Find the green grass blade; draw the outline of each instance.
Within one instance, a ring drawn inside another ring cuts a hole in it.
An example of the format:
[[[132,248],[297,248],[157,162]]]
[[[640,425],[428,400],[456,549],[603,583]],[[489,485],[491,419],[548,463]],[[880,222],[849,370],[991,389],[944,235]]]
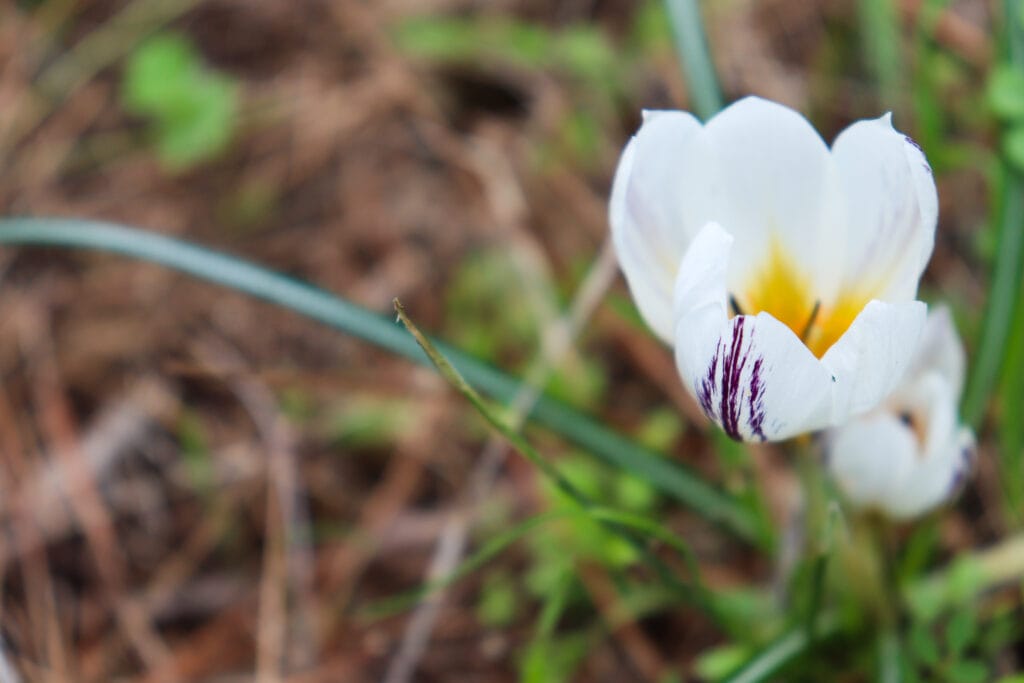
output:
[[[882,629],[878,636],[876,644],[878,665],[878,674],[876,680],[880,683],[899,683],[902,679],[903,664],[901,648],[898,634],[894,627],[887,627]]]
[[[698,0],[666,0],[667,11],[671,23],[674,40],[694,110],[700,118],[706,120],[719,111],[723,105],[721,90],[710,53]]]
[[[430,361],[412,338],[390,319],[311,286],[240,259],[173,238],[113,224],[71,219],[14,218],[0,220],[0,243],[103,250],[160,264],[217,284],[275,303],[423,365]],[[542,396],[529,417],[603,460],[632,474],[709,520],[720,524],[739,537],[766,549],[773,547],[772,532],[748,507],[706,482],[683,465],[670,462],[559,401]],[[471,385],[499,401],[510,402],[522,387],[521,382],[476,359],[438,341],[437,349],[449,358]]]
[[[969,379],[962,408],[965,421],[977,428],[982,420],[989,397],[1005,358],[1011,327],[1021,290],[1020,285],[1024,272],[1024,175],[1014,170],[1005,161],[1002,165],[1002,198],[997,219],[997,250],[981,330],[979,344],[974,361],[973,371]],[[1024,27],[1018,17],[1019,3],[1014,0],[1004,0],[1004,25],[1006,29],[1006,45],[1010,61],[1019,68],[1024,68]]]
[[[517,450],[535,466],[563,492],[583,508],[590,506],[591,502],[556,469],[552,463],[537,451],[524,437],[502,420],[469,384],[447,359],[418,328],[408,317],[398,298],[393,300],[396,315],[447,382],[451,385],[476,408],[477,412]]]
[[[1003,363],[1019,292],[1019,284],[1024,273],[1024,177],[1004,166],[1002,174],[1004,181],[1003,199],[997,220],[997,250],[977,348],[962,407],[965,421],[976,428],[980,425],[993,387]]]
[[[380,600],[358,611],[361,616],[368,619],[385,618],[407,610],[435,592],[447,588],[485,565],[515,543],[521,540],[536,529],[555,521],[578,519],[596,519],[616,523],[667,542],[689,565],[693,560],[692,551],[680,540],[655,521],[641,516],[599,507],[592,507],[586,510],[576,509],[559,509],[535,515],[492,537],[449,574],[423,584],[407,592]],[[670,601],[679,595],[667,594],[660,596],[659,600]],[[695,581],[699,579],[699,574],[694,574]]]
[[[999,452],[1001,477],[1005,498],[1005,509],[1011,524],[1018,526],[1024,521],[1024,426],[1020,419],[1024,412],[1024,295],[1018,294],[1017,305],[1004,363],[999,392],[1002,416],[999,427]]]
[[[423,349],[444,379],[475,407],[478,413],[520,453],[532,463],[574,503],[592,518],[604,523],[607,529],[623,538],[639,552],[647,564],[655,570],[664,583],[706,610],[712,616],[716,615],[714,605],[699,579],[699,569],[696,561],[685,545],[680,543],[672,533],[657,523],[639,516],[623,513],[606,512],[602,515],[592,512],[595,504],[566,479],[551,462],[540,453],[518,432],[497,415],[408,317],[399,301],[395,298],[394,305],[398,318]],[[644,541],[627,530],[638,524],[649,534],[667,542],[683,556],[687,563],[691,579],[697,584],[696,589],[681,582],[664,562],[648,548]]]
[[[861,43],[865,60],[879,88],[881,103],[887,108],[900,109],[903,77],[903,66],[900,52],[901,40],[897,8],[894,0],[860,0],[859,7]]]
[[[751,658],[736,671],[725,679],[722,683],[759,683],[763,681],[778,680],[773,676],[785,666],[803,654],[811,642],[811,637],[806,628],[801,625],[785,633]],[[834,634],[837,629],[837,622],[830,614],[820,619],[816,629],[814,642],[818,642]]]

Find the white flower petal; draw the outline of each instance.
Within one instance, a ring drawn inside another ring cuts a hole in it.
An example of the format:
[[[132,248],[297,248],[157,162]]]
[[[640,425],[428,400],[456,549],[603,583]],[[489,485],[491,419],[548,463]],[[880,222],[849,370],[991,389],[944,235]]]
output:
[[[959,427],[957,419],[958,387],[951,382],[940,356],[929,355],[928,339],[917,348],[918,357],[912,362],[919,371],[911,372],[879,409],[829,431],[826,440],[827,463],[833,477],[847,498],[858,507],[875,508],[896,519],[908,519],[924,513],[945,501],[956,493],[973,463],[975,450],[973,435],[969,429]],[[949,318],[940,312],[929,316],[928,326],[936,330],[949,323]],[[929,366],[921,360],[939,359],[940,365]]]
[[[828,467],[833,478],[848,500],[857,507],[876,509],[895,519],[909,519],[925,513],[946,501],[956,493],[973,463],[974,453],[973,435],[966,429],[954,430],[937,443],[927,445],[925,453],[913,430],[890,412],[880,412],[854,420],[828,433]]]
[[[871,301],[854,320],[843,336],[826,352],[820,362],[831,371],[835,381],[833,396],[833,424],[842,423],[848,416],[860,414],[874,407],[892,391],[903,377],[911,363],[925,323],[927,307],[922,302],[914,301],[895,303]]]
[[[787,107],[755,97],[748,97],[733,104],[707,122],[704,132],[711,146],[712,186],[706,202],[714,208],[714,213],[696,217],[717,222],[736,238],[731,267],[734,282],[761,265],[774,240],[791,256],[803,274],[812,279],[815,289],[830,289],[836,274],[835,264],[827,258],[835,251],[827,248],[828,233],[842,227],[835,224],[843,215],[830,199],[834,196],[836,175],[826,144],[803,116]]]
[[[845,286],[853,289],[868,286],[874,298],[890,301],[906,301],[915,297],[919,280],[933,249],[938,206],[935,184],[927,161],[920,149],[911,139],[892,127],[890,114],[877,119],[855,123],[840,134],[833,145],[832,154],[840,176],[848,212],[845,243],[841,252],[845,255]]]
[[[918,446],[913,432],[894,415],[887,413],[880,413],[855,420],[829,432],[827,447],[827,465],[832,476],[848,500],[859,508],[877,508],[888,512],[892,501],[896,500],[915,466],[918,455]]]
[[[946,500],[958,488],[958,484],[973,460],[973,437],[969,431],[959,428],[957,422],[957,409],[958,395],[943,375],[934,370],[928,370],[907,386],[900,388],[887,404],[888,411],[912,416],[917,433],[918,450],[912,477],[903,483],[888,502],[886,509],[892,517],[905,518],[916,516]]]
[[[965,377],[966,358],[963,346],[954,324],[951,312],[945,305],[933,306],[929,312],[914,361],[907,375],[918,376],[927,371],[934,371],[940,373],[948,383],[954,395],[958,396],[962,393]]]
[[[830,418],[832,381],[829,373],[790,329],[769,315],[727,317],[725,279],[733,239],[718,224],[709,224],[697,236],[680,265],[675,294],[676,337],[675,347],[677,366],[686,385],[708,416],[723,428],[730,437],[739,440],[779,440],[827,426]]]
[[[645,112],[644,125],[627,146],[620,159],[613,184],[609,214],[613,239],[621,266],[638,307],[646,322],[664,342],[672,343],[672,291],[677,267],[689,242],[703,224],[693,226],[687,222],[686,198],[691,195],[707,195],[697,187],[707,178],[701,172],[696,139],[703,128],[692,115],[681,112]]]
[[[664,341],[670,344],[672,326],[671,299],[667,292],[671,292],[672,273],[652,264],[651,244],[644,239],[639,227],[631,219],[626,201],[626,196],[636,149],[635,137],[626,147],[621,157],[612,187],[609,212],[617,258],[629,286],[633,299],[643,318],[656,335]]]

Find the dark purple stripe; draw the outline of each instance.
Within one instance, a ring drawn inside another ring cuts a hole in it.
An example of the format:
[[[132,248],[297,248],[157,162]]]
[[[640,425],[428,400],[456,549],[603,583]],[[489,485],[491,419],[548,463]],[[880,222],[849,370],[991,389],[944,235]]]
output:
[[[714,395],[717,382],[716,376],[718,364],[719,350],[717,345],[716,350],[705,376],[697,387],[697,394],[698,400],[703,411],[710,419],[716,420],[713,404],[714,400]]]
[[[752,433],[762,441],[767,440],[763,430],[763,424],[765,417],[763,402],[764,385],[762,375],[763,357],[759,357],[753,365],[750,382],[749,409],[748,423]]]
[[[742,349],[744,334],[745,316],[739,316],[733,319],[733,333],[729,353],[723,358],[722,379],[722,388],[720,398],[720,415],[722,426],[727,435],[736,440],[743,440],[739,430],[739,421],[742,404],[740,392],[740,380],[747,356],[742,354]]]
[[[743,440],[740,427],[745,405],[744,396],[746,396],[746,423],[749,428],[749,434],[763,441],[767,440],[764,430],[765,413],[763,400],[765,388],[764,383],[764,360],[761,356],[754,360],[749,381],[749,389],[743,381],[742,376],[750,355],[750,347],[753,340],[753,330],[747,330],[745,316],[738,316],[732,319],[732,337],[728,344],[723,337],[719,338],[716,348],[705,373],[695,384],[694,389],[700,407],[708,417],[719,424],[730,438],[739,441]],[[745,336],[748,343],[744,350]]]

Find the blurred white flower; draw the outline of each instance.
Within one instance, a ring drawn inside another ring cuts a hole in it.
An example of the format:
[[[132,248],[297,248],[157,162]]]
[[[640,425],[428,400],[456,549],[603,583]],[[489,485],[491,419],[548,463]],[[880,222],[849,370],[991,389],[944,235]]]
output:
[[[937,213],[936,190],[926,158],[914,142],[891,127],[890,116],[854,123],[837,138],[831,151],[803,116],[781,105],[751,97],[733,104],[703,125],[684,112],[645,112],[643,125],[622,154],[612,190],[610,220],[618,257],[640,312],[658,336],[674,346],[679,373],[705,413],[736,440],[777,440],[835,425],[875,407],[892,390],[906,368],[925,321],[926,305],[915,300],[918,281],[932,251]]]
[[[942,306],[931,312],[911,366],[896,390],[874,411],[828,432],[825,437],[827,466],[834,480],[851,503],[862,508],[876,509],[895,519],[908,519],[928,511],[958,492],[974,461],[975,445],[973,433],[958,423],[957,409],[964,379],[964,352],[948,310]]]

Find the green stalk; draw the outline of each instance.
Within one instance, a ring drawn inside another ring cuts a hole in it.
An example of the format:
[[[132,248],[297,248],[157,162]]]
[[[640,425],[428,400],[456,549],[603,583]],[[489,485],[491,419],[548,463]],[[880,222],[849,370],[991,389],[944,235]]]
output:
[[[1020,283],[1024,274],[1024,176],[1003,161],[1001,179],[1002,199],[997,220],[997,249],[973,371],[969,379],[963,403],[963,418],[977,429],[981,421],[999,370],[1003,366],[1015,311],[1019,305]],[[1019,68],[1024,68],[1024,26],[1018,19],[1019,3],[1015,0],[1004,0],[1003,5],[1006,50],[1010,61]]]
[[[892,109],[902,109],[900,100],[903,90],[903,62],[900,49],[901,41],[899,21],[894,0],[859,0],[860,30],[863,54],[879,87],[882,105]]]
[[[999,424],[1000,464],[1005,501],[1005,512],[1011,524],[1018,526],[1024,521],[1024,427],[1019,419],[1024,413],[1024,296],[1019,295],[1010,338],[1005,358],[999,392],[1002,417]]]
[[[704,609],[710,616],[717,616],[713,600],[701,581],[699,567],[695,557],[686,545],[678,541],[669,530],[641,516],[627,514],[611,516],[590,515],[604,526],[630,544],[658,574],[665,584]],[[395,298],[394,305],[398,318],[423,349],[444,379],[474,406],[477,412],[522,455],[527,459],[584,513],[589,513],[596,505],[560,473],[558,469],[518,432],[505,422],[472,388],[444,356],[408,317],[400,302]],[[679,581],[663,560],[649,549],[643,539],[628,531],[638,525],[644,529],[647,536],[666,542],[685,559],[692,587]],[[621,520],[629,520],[625,525]]]
[[[706,121],[723,107],[723,99],[712,59],[710,53],[698,0],[666,0],[666,4],[676,48],[689,93],[692,100],[692,106],[698,116]]]
[[[763,681],[776,680],[775,674],[804,653],[812,642],[811,635],[802,624],[785,633],[747,661],[741,668],[725,679],[722,683],[759,683]],[[829,638],[837,633],[837,621],[831,614],[820,618],[815,634],[815,642]]]

